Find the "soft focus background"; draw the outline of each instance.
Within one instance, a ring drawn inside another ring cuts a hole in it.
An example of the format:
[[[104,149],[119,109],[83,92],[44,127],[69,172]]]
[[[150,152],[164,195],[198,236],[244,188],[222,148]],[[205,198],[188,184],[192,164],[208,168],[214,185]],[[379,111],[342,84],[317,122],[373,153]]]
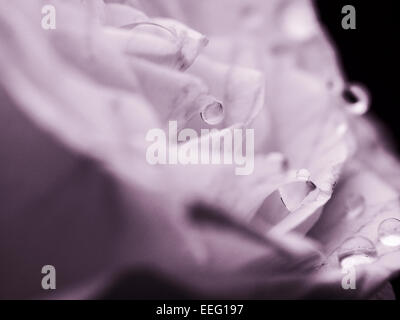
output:
[[[368,0],[315,0],[315,4],[319,12],[320,19],[327,28],[340,54],[347,78],[351,81],[363,83],[369,90],[371,94],[372,102],[370,113],[380,119],[387,129],[392,137],[394,145],[399,153],[400,149],[400,131],[398,107],[400,65],[399,60],[399,48],[398,44],[400,25],[398,5],[398,0],[382,0],[378,1]],[[341,10],[344,5],[353,5],[356,9],[357,14],[356,19],[357,26],[356,30],[344,30],[341,25],[342,15]],[[392,282],[395,290],[397,299],[400,299],[400,278]]]

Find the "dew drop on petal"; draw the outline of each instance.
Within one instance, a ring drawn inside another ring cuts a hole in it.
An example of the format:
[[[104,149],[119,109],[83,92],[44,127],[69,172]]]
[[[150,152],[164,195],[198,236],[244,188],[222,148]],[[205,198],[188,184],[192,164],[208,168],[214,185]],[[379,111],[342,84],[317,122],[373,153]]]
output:
[[[345,201],[346,218],[350,219],[354,219],[356,218],[363,213],[366,207],[366,203],[365,199],[362,195],[354,194],[350,194]]]
[[[296,174],[296,178],[301,181],[308,181],[310,178],[310,172],[306,169],[299,169]]]
[[[221,103],[217,101],[214,101],[206,106],[200,113],[202,120],[206,123],[210,125],[215,125],[221,123],[224,118],[224,111],[223,107]]]
[[[347,269],[354,266],[362,264],[366,264],[374,262],[376,258],[367,255],[361,254],[353,254],[355,255],[348,256],[342,259],[340,263],[342,268]]]
[[[381,222],[378,228],[378,237],[380,242],[386,246],[394,247],[399,246],[400,246],[400,220],[394,218],[390,218]]]
[[[369,106],[369,95],[366,89],[361,86],[356,84],[353,84],[348,86],[348,87],[343,93],[343,97],[346,102],[346,111],[351,114],[357,115],[361,115],[365,114],[368,110]]]
[[[368,239],[364,237],[360,236],[356,236],[345,240],[338,250],[337,253],[340,266],[345,269],[351,267],[353,267],[357,265],[371,263],[375,261],[377,257],[377,252],[374,244]]]

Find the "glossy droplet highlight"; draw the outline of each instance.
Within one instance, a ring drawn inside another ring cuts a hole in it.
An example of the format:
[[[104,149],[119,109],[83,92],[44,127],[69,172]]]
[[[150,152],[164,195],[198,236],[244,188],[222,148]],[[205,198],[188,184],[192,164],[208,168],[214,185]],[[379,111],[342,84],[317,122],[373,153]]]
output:
[[[342,259],[341,263],[341,267],[344,269],[347,269],[351,267],[354,267],[361,264],[366,264],[374,262],[376,258],[367,255],[361,254],[355,254]]]
[[[346,102],[346,109],[348,113],[356,115],[361,115],[365,114],[368,110],[369,106],[369,95],[366,89],[360,85],[356,84],[353,84],[348,86],[348,87],[343,93],[343,97]]]
[[[366,202],[364,197],[360,195],[354,194],[350,194],[347,198],[345,202],[346,217],[349,219],[353,219],[357,217],[363,213],[366,207]]]
[[[215,125],[221,123],[224,118],[224,111],[223,107],[221,103],[217,101],[213,101],[213,102],[209,104],[202,110],[200,114],[203,121],[208,124],[211,125]]]
[[[394,218],[390,218],[381,222],[378,228],[378,237],[380,242],[386,246],[395,247],[400,246],[400,220]]]
[[[357,237],[352,237],[344,241],[340,247],[337,252],[338,258],[339,263],[342,268],[348,268],[363,264],[371,263],[375,261],[377,257],[377,252],[375,247],[373,243],[368,239],[364,237],[360,236],[355,236]]]

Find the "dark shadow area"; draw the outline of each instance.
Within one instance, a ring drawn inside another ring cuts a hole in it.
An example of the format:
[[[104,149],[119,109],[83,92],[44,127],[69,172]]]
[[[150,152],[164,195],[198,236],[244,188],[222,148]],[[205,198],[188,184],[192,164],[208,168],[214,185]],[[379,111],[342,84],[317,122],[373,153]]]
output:
[[[202,299],[200,296],[176,281],[171,280],[171,278],[154,270],[146,270],[142,269],[128,271],[116,278],[112,286],[106,289],[103,293],[96,297],[96,299],[105,300],[124,300],[128,299],[141,300],[171,300]]]

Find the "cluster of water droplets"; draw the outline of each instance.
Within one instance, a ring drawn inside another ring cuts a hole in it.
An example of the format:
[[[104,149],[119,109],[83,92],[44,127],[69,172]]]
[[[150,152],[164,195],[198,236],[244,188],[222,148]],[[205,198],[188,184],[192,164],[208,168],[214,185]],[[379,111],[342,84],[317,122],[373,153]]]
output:
[[[282,28],[284,32],[296,41],[302,42],[307,40],[315,35],[315,23],[312,14],[307,7],[303,7],[297,2],[287,2],[291,4],[284,8],[282,16]],[[375,261],[378,256],[378,252],[374,243],[366,237],[360,236],[353,236],[344,241],[337,251],[339,263],[342,268],[348,268],[357,265],[371,263]],[[344,108],[348,114],[359,116],[365,114],[368,110],[370,102],[370,98],[368,92],[363,86],[356,84],[348,84],[343,93]],[[390,218],[381,222],[377,230],[378,236],[378,240],[382,245],[390,247],[400,247],[400,220],[394,218]],[[202,120],[209,125],[215,125],[221,123],[224,118],[224,108],[220,102],[216,101],[206,105],[201,111],[200,115]],[[360,195],[355,194],[349,196],[345,203],[346,219],[355,219],[362,215],[366,209],[366,201],[364,197]],[[290,195],[293,187],[299,188],[292,184],[290,189],[281,188],[281,199],[287,208],[292,210],[297,207],[301,201],[312,189],[303,190],[301,199],[291,203],[289,195]],[[306,169],[301,169],[296,172],[296,181],[309,183],[310,179],[310,172]],[[347,129],[346,124],[341,124],[338,128],[338,134],[344,133]],[[332,80],[330,86],[332,90],[335,81]],[[299,190],[294,190],[298,193]]]
[[[361,236],[353,236],[344,241],[337,251],[337,255],[341,268],[347,268],[362,264],[372,263],[378,258],[378,252],[374,243],[365,237]],[[386,247],[396,248],[397,246],[400,250],[400,220],[393,218],[389,218],[382,221],[377,228],[377,235],[378,243]],[[366,200],[360,195],[350,195],[345,203],[346,213],[346,217],[349,219],[354,219],[362,215],[366,208]]]
[[[287,1],[286,6],[283,5],[281,15],[281,25],[282,31],[294,41],[301,43],[309,40],[314,37],[317,29],[315,20],[312,13],[308,7],[297,1]],[[339,263],[343,268],[374,262],[378,256],[378,252],[374,243],[366,237],[357,236],[346,239],[337,251]],[[349,83],[343,91],[342,104],[347,114],[358,116],[364,115],[369,110],[370,98],[367,89],[360,85]],[[381,222],[377,230],[378,236],[378,242],[385,246],[392,247],[400,247],[400,220],[394,218],[390,218]],[[345,203],[346,219],[352,220],[361,216],[366,209],[366,200],[362,195],[354,194],[348,197]],[[294,185],[293,183],[290,188],[282,188],[281,193],[281,199],[288,209],[297,207],[300,201],[293,203],[286,193],[290,195]],[[296,181],[309,183],[310,179],[310,172],[306,169],[301,169],[296,172]],[[337,134],[342,134],[346,132],[347,128],[347,124],[343,123],[337,127]],[[333,91],[337,87],[335,79],[330,79],[328,88]],[[309,193],[303,190],[303,198]],[[298,186],[296,186],[298,192]]]

